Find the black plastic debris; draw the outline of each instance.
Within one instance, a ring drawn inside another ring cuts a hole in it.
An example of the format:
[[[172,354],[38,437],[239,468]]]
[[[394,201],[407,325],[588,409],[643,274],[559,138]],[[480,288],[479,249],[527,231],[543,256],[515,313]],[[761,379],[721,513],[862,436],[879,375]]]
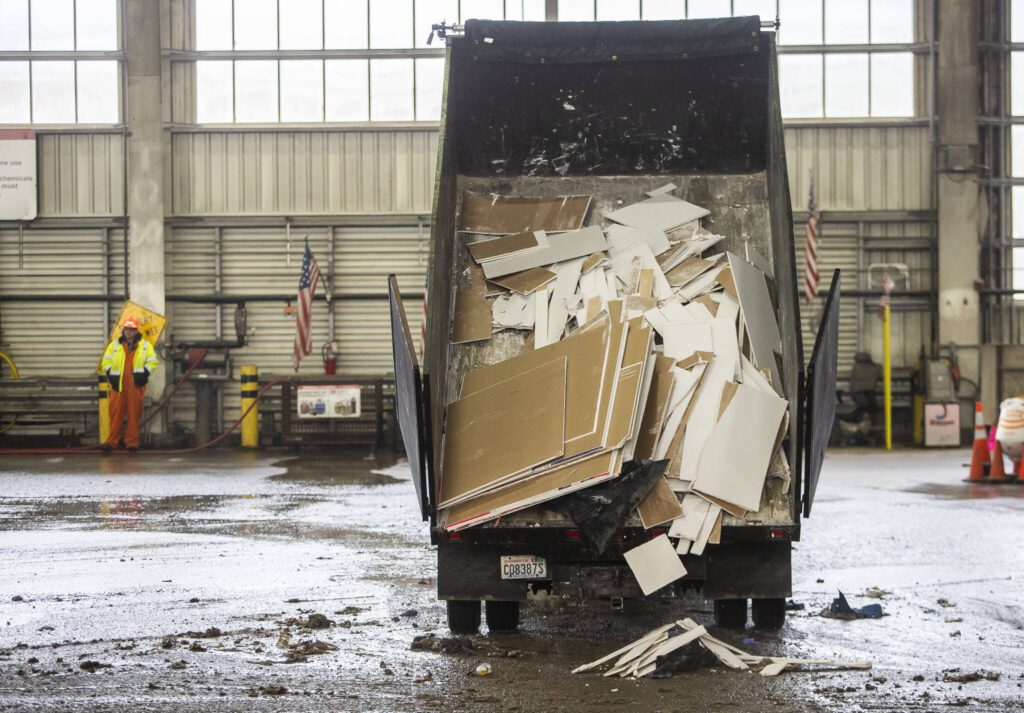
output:
[[[710,667],[719,662],[716,656],[702,646],[698,640],[694,641],[673,651],[666,655],[657,658],[655,671],[648,677],[656,679],[669,678],[676,674]]]
[[[669,461],[643,461],[634,459],[624,465],[620,476],[601,485],[567,496],[564,503],[565,510],[595,546],[599,553],[603,553],[613,534],[623,526],[629,514],[648,494],[665,471]]]
[[[785,606],[786,611],[801,611],[805,610],[805,603],[799,603],[791,599],[788,599]]]
[[[884,613],[880,604],[872,604],[857,608],[851,607],[844,594],[840,591],[829,607],[822,611],[822,616],[839,619],[849,620],[869,618],[874,619],[883,617]]]

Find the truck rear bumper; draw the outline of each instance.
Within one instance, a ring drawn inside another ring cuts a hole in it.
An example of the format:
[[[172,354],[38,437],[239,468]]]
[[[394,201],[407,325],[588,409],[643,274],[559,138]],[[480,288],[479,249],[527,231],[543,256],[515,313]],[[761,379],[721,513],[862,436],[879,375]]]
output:
[[[502,538],[493,530],[493,535],[476,541],[442,541],[438,543],[438,595],[440,599],[521,601],[527,599],[529,591],[542,588],[554,595],[573,600],[621,598],[642,598],[642,593],[621,554],[650,536],[649,532],[626,533],[600,556],[583,540],[567,541],[564,532],[549,532],[547,537],[534,536],[521,539],[506,530]],[[685,556],[681,559],[688,572],[684,578],[653,596],[671,596],[686,587],[702,588],[706,599],[755,598],[778,598],[791,596],[791,548],[789,539],[758,537],[757,528],[744,527],[740,539],[723,537],[722,544],[709,546],[704,556]],[[542,581],[501,579],[500,557],[506,555],[537,555],[547,559],[550,578]]]

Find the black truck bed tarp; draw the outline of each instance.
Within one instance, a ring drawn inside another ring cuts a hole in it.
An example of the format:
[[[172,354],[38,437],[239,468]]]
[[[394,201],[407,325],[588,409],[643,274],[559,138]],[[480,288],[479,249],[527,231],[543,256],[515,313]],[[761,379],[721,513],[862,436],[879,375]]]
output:
[[[468,20],[465,25],[465,37],[472,43],[474,55],[481,60],[535,63],[629,61],[687,57],[691,58],[759,52],[760,19],[755,16],[744,17],[679,21],[587,22],[507,22],[484,20]]]

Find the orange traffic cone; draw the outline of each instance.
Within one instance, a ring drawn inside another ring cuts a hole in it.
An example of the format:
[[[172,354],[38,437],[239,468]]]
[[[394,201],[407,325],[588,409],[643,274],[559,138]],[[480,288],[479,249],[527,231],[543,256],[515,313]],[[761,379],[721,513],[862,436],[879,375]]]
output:
[[[1005,470],[1003,456],[1000,442],[997,438],[994,443],[994,448],[991,455],[991,465],[989,471],[989,478],[994,479],[1003,480],[1007,478]]]
[[[975,419],[975,437],[972,452],[972,458],[969,475],[969,479],[973,481],[980,481],[985,479],[985,467],[988,463],[989,454],[987,446],[987,435],[982,412],[982,406],[980,401],[976,402]]]

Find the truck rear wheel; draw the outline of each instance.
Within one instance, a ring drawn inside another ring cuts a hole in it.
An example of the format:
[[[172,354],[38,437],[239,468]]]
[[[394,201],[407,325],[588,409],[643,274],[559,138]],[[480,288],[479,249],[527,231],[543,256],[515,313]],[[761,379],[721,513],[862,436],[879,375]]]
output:
[[[454,634],[474,634],[479,630],[481,611],[481,601],[447,600],[447,615],[449,630]]]
[[[747,599],[716,599],[714,602],[714,619],[717,627],[731,629],[737,629],[741,630],[745,628],[747,620]]]
[[[485,604],[485,614],[487,625],[491,631],[515,631],[519,625],[519,602],[515,601],[487,601]]]
[[[751,603],[751,613],[753,621],[755,627],[765,629],[778,629],[782,627],[785,621],[786,613],[786,600],[782,598],[768,598],[766,599],[753,599]]]

